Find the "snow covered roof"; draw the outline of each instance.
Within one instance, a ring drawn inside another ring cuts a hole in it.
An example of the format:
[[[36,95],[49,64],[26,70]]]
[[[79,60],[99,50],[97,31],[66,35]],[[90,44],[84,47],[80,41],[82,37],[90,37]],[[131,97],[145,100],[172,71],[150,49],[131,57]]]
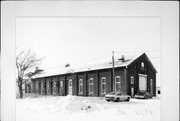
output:
[[[112,60],[108,61],[106,61],[106,62],[94,65],[90,65],[83,67],[84,66],[80,67],[81,66],[73,68],[71,67],[64,68],[60,68],[52,69],[44,70],[44,72],[39,75],[38,75],[33,78],[38,78],[52,76],[66,74],[70,73],[73,74],[71,73],[83,72],[88,71],[99,70],[112,68]],[[123,62],[122,60],[118,60],[118,58],[115,59],[114,66],[115,68],[120,67],[127,67],[129,65],[135,60],[143,54],[139,54],[135,56],[125,57],[125,59]]]

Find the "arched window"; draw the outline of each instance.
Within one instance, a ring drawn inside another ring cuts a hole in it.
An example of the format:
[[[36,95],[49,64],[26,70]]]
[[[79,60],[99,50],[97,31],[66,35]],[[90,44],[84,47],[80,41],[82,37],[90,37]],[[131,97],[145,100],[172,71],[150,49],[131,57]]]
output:
[[[89,84],[89,94],[93,94],[93,78],[90,78],[89,81],[88,86]]]

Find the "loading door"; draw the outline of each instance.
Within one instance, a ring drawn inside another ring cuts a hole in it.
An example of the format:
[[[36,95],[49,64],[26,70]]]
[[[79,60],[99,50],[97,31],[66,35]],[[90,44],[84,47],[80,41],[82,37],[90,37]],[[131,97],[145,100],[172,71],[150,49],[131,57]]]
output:
[[[147,89],[147,75],[145,75],[139,74],[139,90],[142,91],[146,91]]]

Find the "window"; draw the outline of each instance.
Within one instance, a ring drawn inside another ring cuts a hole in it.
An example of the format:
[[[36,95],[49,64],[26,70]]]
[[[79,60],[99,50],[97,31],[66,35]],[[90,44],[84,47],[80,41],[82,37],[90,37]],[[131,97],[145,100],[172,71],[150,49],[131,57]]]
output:
[[[47,82],[47,88],[49,88],[49,82]]]
[[[141,62],[141,67],[144,68],[144,64],[145,63]]]
[[[102,77],[101,80],[101,92],[102,94],[106,93],[106,77]]]
[[[47,89],[47,94],[49,94],[49,82],[46,83]]]
[[[93,78],[90,78],[89,81],[89,94],[93,94]]]
[[[40,92],[39,91],[39,84],[40,83],[36,82],[36,93]]]
[[[82,94],[83,92],[83,79],[80,79],[79,82],[79,94]]]
[[[154,80],[150,79],[150,92],[153,93],[153,81]]]
[[[34,82],[32,82],[31,85],[31,90],[32,88],[31,92],[34,93]]]
[[[121,80],[120,76],[116,76],[115,79],[115,91],[117,91],[117,92],[121,90]]]
[[[56,81],[53,81],[53,94],[57,93],[56,92]]]
[[[72,79],[69,79],[69,83],[68,94],[72,95]]]
[[[54,81],[53,84],[53,88],[56,88],[56,81]]]
[[[63,81],[60,81],[59,91],[62,93],[63,89]]]
[[[45,93],[44,92],[44,84],[45,83],[41,82],[41,94]]]
[[[40,88],[39,87],[39,83],[37,81],[36,83],[36,89]]]
[[[134,84],[134,78],[135,77],[131,76],[131,84]]]
[[[72,87],[72,79],[70,79],[69,82],[69,87]]]

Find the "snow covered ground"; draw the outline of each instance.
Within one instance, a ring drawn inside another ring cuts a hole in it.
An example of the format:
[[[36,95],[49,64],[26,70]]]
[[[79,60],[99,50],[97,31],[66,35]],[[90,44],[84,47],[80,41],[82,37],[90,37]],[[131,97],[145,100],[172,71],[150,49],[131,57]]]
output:
[[[152,99],[143,100],[141,99],[132,99],[128,102],[108,102],[102,97],[87,97],[71,96],[67,95],[69,96],[56,96],[32,98],[18,99],[16,101],[16,121],[160,121],[160,97],[155,97]]]

